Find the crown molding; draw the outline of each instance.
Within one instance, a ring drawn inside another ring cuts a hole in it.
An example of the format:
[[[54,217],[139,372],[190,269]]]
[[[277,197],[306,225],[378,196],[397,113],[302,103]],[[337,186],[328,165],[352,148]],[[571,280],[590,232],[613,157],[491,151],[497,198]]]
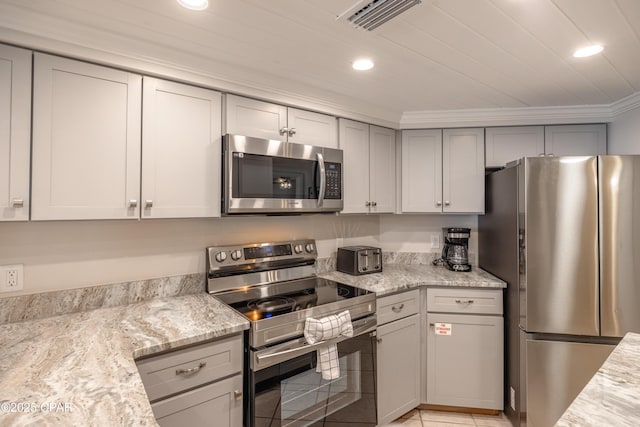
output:
[[[474,109],[405,112],[402,116],[400,123],[400,129],[425,128],[456,127],[533,125],[606,122],[612,120],[611,109],[608,105],[589,105],[585,106],[537,107],[511,108]]]
[[[592,123],[614,121],[618,115],[640,107],[640,91],[610,104],[543,107],[469,109],[428,111],[411,111],[403,113],[400,122],[400,129],[433,128],[448,127],[499,126]]]
[[[204,87],[226,93],[230,93],[280,104],[364,122],[394,129],[398,128],[401,112],[392,111],[374,107],[356,99],[347,99],[333,100],[330,95],[321,98],[317,96],[305,94],[304,88],[297,87],[290,90],[284,89],[292,83],[279,81],[275,75],[271,82],[257,81],[252,78],[251,70],[244,69],[227,63],[188,57],[185,63],[158,60],[158,58],[131,54],[125,50],[91,47],[85,46],[74,40],[74,34],[42,35],[0,25],[0,42],[23,48],[122,69],[146,75]]]
[[[611,113],[614,121],[618,116],[627,112],[635,109],[640,108],[640,92],[637,92],[610,104]]]
[[[305,95],[300,86],[287,91],[277,84],[270,85],[252,80],[250,71],[235,69],[230,64],[206,62],[202,61],[187,65],[168,62],[161,62],[154,58],[136,56],[125,52],[84,46],[71,41],[71,35],[44,36],[0,25],[0,42],[122,68],[153,76],[202,86],[222,91],[347,118],[372,124],[397,129],[507,126],[528,125],[598,123],[615,121],[617,117],[629,111],[640,108],[640,91],[609,104],[542,107],[495,108],[414,111],[398,112],[386,110],[354,100],[332,100],[330,96],[323,98]]]

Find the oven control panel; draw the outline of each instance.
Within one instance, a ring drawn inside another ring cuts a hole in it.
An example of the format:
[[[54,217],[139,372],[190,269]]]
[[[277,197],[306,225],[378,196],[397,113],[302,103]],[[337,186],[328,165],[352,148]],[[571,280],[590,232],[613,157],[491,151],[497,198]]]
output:
[[[207,266],[209,273],[223,267],[230,269],[234,267],[240,268],[244,265],[248,264],[269,263],[276,261],[284,263],[288,261],[294,263],[297,261],[308,261],[313,262],[317,257],[317,250],[314,240],[309,239],[305,240],[300,240],[283,242],[209,247],[207,249]]]

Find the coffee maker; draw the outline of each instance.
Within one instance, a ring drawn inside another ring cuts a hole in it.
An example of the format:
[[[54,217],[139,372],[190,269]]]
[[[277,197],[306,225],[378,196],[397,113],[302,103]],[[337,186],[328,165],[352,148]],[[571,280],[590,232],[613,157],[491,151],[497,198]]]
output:
[[[444,265],[449,269],[453,271],[461,271],[465,272],[471,270],[471,266],[468,259],[468,243],[470,236],[470,228],[459,228],[453,227],[451,228],[443,228],[444,243],[441,258],[441,260],[436,260],[434,264]]]

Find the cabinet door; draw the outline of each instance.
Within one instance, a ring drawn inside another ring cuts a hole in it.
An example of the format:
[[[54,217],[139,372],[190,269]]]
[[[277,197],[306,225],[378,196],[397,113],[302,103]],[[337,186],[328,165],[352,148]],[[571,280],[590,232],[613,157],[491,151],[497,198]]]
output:
[[[31,112],[31,64],[32,52],[8,46],[0,45],[0,221],[26,221],[29,217],[29,180]]]
[[[378,359],[377,375],[378,403],[378,425],[384,425],[392,421],[420,404],[420,354],[419,315],[413,315],[407,318],[389,323],[378,327],[377,333],[378,339],[377,353]]]
[[[287,134],[281,134],[281,129],[287,128],[287,108],[283,106],[279,105],[233,95],[226,95],[226,133],[274,140],[287,141]]]
[[[431,404],[499,410],[503,410],[503,318],[499,316],[486,316],[439,314],[427,313],[428,326],[427,345],[427,403]]]
[[[544,154],[544,126],[526,126],[524,127],[507,127],[485,128],[485,155],[486,153],[485,165],[487,168],[496,167],[503,167],[509,162],[524,157],[532,157],[539,156]]]
[[[369,130],[370,164],[369,178],[370,184],[370,196],[372,203],[371,212],[382,213],[392,213],[395,211],[396,189],[396,180],[395,157],[396,153],[395,132],[391,129],[371,125]]]
[[[480,128],[472,129],[444,129],[443,134],[443,212],[450,213],[484,213],[484,152],[484,129]]]
[[[336,117],[323,114],[293,108],[289,108],[287,126],[289,128],[290,134],[287,141],[296,143],[333,148],[338,148],[338,126]]]
[[[407,213],[425,212],[432,213],[442,211],[442,129],[434,130],[406,130],[402,132],[402,212]]]
[[[201,426],[232,427],[242,427],[242,375],[237,375],[224,380],[217,382],[153,403],[152,408],[158,424],[162,427],[197,427]]]
[[[369,189],[369,125],[364,123],[354,121],[345,119],[340,119],[339,124],[340,140],[340,147],[343,151],[343,158],[344,170],[343,172],[344,202],[342,213],[369,213],[368,204],[370,200]]]
[[[221,167],[221,94],[214,91],[152,78],[145,77],[143,92],[143,139],[142,162],[142,218],[214,217],[220,216]]]
[[[561,156],[586,156],[606,154],[607,150],[606,131],[606,124],[597,124],[593,125],[577,125],[545,126],[545,151],[546,155]]]
[[[141,76],[119,70],[43,54],[35,54],[34,59],[32,220],[105,219],[139,218],[140,175]]]

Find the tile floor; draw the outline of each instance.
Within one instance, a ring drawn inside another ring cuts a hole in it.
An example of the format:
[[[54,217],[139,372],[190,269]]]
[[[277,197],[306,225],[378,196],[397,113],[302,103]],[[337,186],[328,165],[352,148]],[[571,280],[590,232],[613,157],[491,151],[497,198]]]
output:
[[[466,426],[489,427],[511,427],[511,424],[504,414],[495,416],[464,413],[414,409],[397,420],[392,425],[408,427],[459,427]]]

